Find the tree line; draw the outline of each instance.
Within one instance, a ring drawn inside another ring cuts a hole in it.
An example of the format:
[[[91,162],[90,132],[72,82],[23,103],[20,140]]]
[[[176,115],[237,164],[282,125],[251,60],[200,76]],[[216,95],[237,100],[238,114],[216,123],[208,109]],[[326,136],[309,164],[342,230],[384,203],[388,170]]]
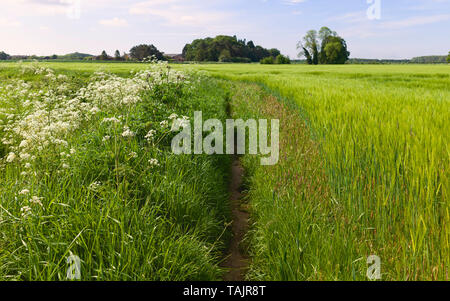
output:
[[[177,60],[205,62],[239,62],[243,63],[260,62],[264,64],[290,64],[291,60],[287,56],[283,56],[277,48],[267,49],[255,44],[251,41],[242,40],[235,37],[220,35],[213,38],[197,39],[190,43],[185,45],[181,55],[176,56]],[[323,27],[318,31],[310,30],[297,45],[299,51],[299,57],[306,57],[306,64],[343,64],[347,63],[362,64],[405,63],[420,63],[424,64],[443,63],[450,63],[450,53],[446,56],[429,56],[417,57],[410,60],[393,60],[349,59],[350,53],[347,48],[347,42],[335,32],[327,27]],[[174,60],[157,49],[153,44],[141,44],[131,48],[129,53],[121,53],[117,49],[112,57],[105,50],[97,56],[77,52],[61,56],[57,55],[47,56],[12,56],[0,50],[0,60],[23,60],[27,59],[48,60],[90,60],[113,61],[142,61],[149,57],[167,61]]]
[[[255,62],[259,62],[264,59],[269,58],[274,59],[282,54],[277,48],[267,49],[259,45],[255,45],[253,41],[247,41],[244,39],[239,39],[235,36],[218,35],[214,38],[196,39],[191,43],[184,46],[182,54],[186,61],[195,61],[204,62],[208,61],[213,62],[241,62],[246,63]]]

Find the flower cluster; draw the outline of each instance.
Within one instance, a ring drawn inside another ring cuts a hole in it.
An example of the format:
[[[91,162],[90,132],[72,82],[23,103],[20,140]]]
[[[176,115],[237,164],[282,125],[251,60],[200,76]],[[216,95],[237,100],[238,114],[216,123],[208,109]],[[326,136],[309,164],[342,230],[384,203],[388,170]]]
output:
[[[43,198],[31,195],[31,191],[39,191],[29,180],[29,175],[49,174],[50,169],[32,169],[45,162],[50,162],[60,173],[71,168],[70,158],[77,153],[78,145],[71,145],[71,138],[76,131],[83,129],[85,125],[101,125],[115,130],[103,137],[103,143],[113,139],[126,141],[136,136],[128,123],[128,114],[142,100],[143,92],[153,89],[158,85],[183,82],[187,83],[187,78],[183,73],[170,69],[166,63],[153,63],[145,70],[134,72],[129,79],[101,72],[94,74],[88,84],[83,87],[75,89],[70,77],[60,74],[36,63],[21,65],[21,72],[43,77],[42,85],[36,87],[21,80],[12,80],[0,83],[0,140],[6,155],[0,159],[1,166],[11,166],[19,169],[24,184],[17,193],[17,199],[24,203],[19,214],[25,219],[44,208]],[[174,114],[161,122],[160,127],[165,131],[170,131],[170,123],[180,119]],[[145,137],[150,143],[155,138],[157,131],[151,129]],[[103,185],[99,182],[94,182],[88,188],[92,191],[98,191]],[[160,166],[158,159],[152,159],[147,162],[151,168]],[[128,159],[134,159],[139,157],[137,153],[129,150]],[[185,117],[180,120],[189,120]]]

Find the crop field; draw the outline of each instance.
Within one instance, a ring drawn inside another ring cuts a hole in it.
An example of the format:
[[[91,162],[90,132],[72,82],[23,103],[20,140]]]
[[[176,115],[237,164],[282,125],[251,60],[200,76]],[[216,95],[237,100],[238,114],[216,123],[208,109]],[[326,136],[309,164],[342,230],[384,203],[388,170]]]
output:
[[[320,197],[308,211],[298,213],[292,210],[281,210],[285,215],[274,217],[280,203],[303,202],[301,194],[289,193],[267,208],[258,208],[263,223],[279,223],[278,228],[257,229],[260,247],[256,250],[259,266],[254,268],[262,278],[281,279],[362,279],[367,257],[372,254],[381,257],[384,272],[383,279],[396,280],[448,280],[450,261],[450,204],[448,196],[450,185],[449,171],[450,113],[450,69],[447,65],[435,66],[428,65],[408,66],[395,65],[381,66],[291,66],[279,67],[230,65],[222,66],[199,66],[199,68],[221,78],[259,83],[277,94],[294,102],[298,107],[300,117],[307,123],[312,139],[318,143],[331,194],[325,199]],[[271,196],[271,189],[276,200],[276,187],[257,182],[254,194],[262,198]],[[292,171],[287,168],[277,173],[286,173],[292,178]],[[303,145],[289,145],[301,152]],[[264,180],[263,175],[254,177],[256,182]],[[303,223],[300,214],[306,215],[307,223]],[[325,216],[333,221],[319,222]],[[292,246],[286,247],[289,240]]]
[[[171,150],[172,122],[193,122],[194,111],[202,111],[204,119],[278,119],[280,123],[280,157],[277,165],[260,166],[258,156],[247,154],[240,157],[243,170],[243,201],[239,210],[249,213],[249,224],[240,247],[246,258],[245,280],[367,280],[368,256],[380,257],[382,280],[449,280],[450,252],[450,176],[450,70],[448,65],[314,66],[301,65],[269,66],[254,64],[169,65],[164,63],[140,64],[108,63],[0,63],[0,280],[65,280],[72,255],[81,260],[82,280],[222,280],[229,267],[224,265],[232,235],[233,214],[229,204],[232,157],[225,155],[175,155]]]

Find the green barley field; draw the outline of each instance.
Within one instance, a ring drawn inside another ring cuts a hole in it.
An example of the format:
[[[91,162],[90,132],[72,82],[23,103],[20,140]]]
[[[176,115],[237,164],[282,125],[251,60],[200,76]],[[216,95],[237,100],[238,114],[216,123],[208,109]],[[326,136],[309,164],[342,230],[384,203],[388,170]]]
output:
[[[195,111],[203,111],[205,118],[234,119],[264,118],[280,120],[280,162],[274,166],[260,166],[257,156],[245,155],[240,159],[244,170],[245,209],[250,213],[250,228],[241,246],[249,257],[246,280],[367,280],[367,258],[374,254],[381,259],[382,280],[449,280],[450,252],[450,148],[450,67],[446,65],[353,65],[331,66],[235,64],[189,65],[94,63],[1,63],[0,68],[0,260],[0,280],[65,280],[68,255],[78,255],[82,262],[83,280],[221,280],[225,271],[222,265],[230,236],[229,184],[231,160],[228,156],[174,156],[170,150],[171,133],[167,126],[175,119],[191,120]]]
[[[329,66],[293,66],[279,67],[226,65],[228,66],[198,66],[215,76],[235,80],[259,83],[276,94],[295,103],[300,116],[306,123],[313,139],[318,143],[331,193],[328,199],[318,199],[316,206],[328,206],[329,211],[321,212],[331,217],[337,213],[339,220],[321,225],[311,218],[309,224],[301,224],[312,231],[318,245],[309,250],[311,242],[307,235],[297,244],[311,259],[303,261],[298,259],[298,250],[294,247],[286,248],[286,240],[264,244],[257,252],[261,260],[275,253],[290,259],[295,265],[277,264],[276,260],[263,269],[254,268],[263,279],[276,270],[271,279],[358,279],[368,254],[376,254],[382,259],[384,279],[395,280],[448,280],[450,261],[449,241],[450,237],[450,204],[448,196],[450,185],[449,171],[450,113],[450,67],[445,65]],[[293,232],[300,219],[291,219],[286,216],[279,226],[290,226]],[[298,195],[290,194],[279,202],[298,202]],[[274,234],[259,231],[260,239],[267,239]],[[293,241],[296,234],[290,232]],[[308,214],[316,214],[313,209]]]

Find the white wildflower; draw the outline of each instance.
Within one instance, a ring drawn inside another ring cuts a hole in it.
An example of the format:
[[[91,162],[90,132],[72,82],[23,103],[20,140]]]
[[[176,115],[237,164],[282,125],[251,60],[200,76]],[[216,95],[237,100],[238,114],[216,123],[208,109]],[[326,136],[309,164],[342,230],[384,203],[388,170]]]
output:
[[[31,157],[31,155],[27,153],[21,153],[20,155],[20,159],[24,161],[28,161]]]
[[[110,118],[104,118],[102,122],[103,123],[108,123],[106,122],[114,123],[118,123],[122,122],[118,119],[114,117]]]
[[[124,127],[124,132],[122,134],[123,137],[134,137],[135,135],[135,133],[131,131],[129,127]]]
[[[31,207],[27,206],[23,206],[25,207],[22,207],[20,211],[21,213],[22,218],[24,218],[24,219],[28,217],[28,216],[32,214],[32,210]]]
[[[145,139],[150,140],[152,140],[153,139],[155,134],[156,134],[156,131],[154,130],[150,130],[146,136],[145,135]]]
[[[159,166],[159,161],[156,159],[151,159],[147,162],[149,162],[151,166]]]
[[[169,121],[165,120],[161,122],[160,125],[161,127],[165,129],[166,128],[169,126]]]
[[[16,157],[15,153],[11,152],[10,152],[7,158],[6,157],[6,161],[9,163],[12,163],[16,158]]]
[[[43,205],[41,201],[42,201],[42,198],[36,197],[38,196],[34,196],[28,201],[32,204],[39,205],[42,207],[43,207]]]
[[[96,191],[101,187],[102,183],[97,181],[98,182],[94,182],[90,184],[89,189],[93,191]]]
[[[24,148],[28,147],[28,141],[26,140],[24,140],[20,143],[19,148]]]
[[[23,189],[20,193],[19,191],[19,195],[27,195],[31,192],[27,189]]]

